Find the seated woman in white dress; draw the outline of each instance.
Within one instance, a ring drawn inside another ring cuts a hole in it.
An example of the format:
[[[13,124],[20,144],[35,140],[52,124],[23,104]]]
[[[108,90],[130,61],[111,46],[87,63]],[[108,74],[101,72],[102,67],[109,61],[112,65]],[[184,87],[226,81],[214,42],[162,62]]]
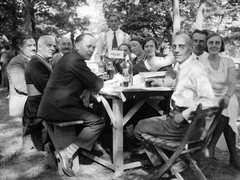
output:
[[[235,95],[236,87],[236,81],[235,66],[233,60],[230,58],[224,57],[219,55],[219,53],[224,51],[224,43],[223,39],[220,35],[216,33],[212,33],[207,36],[207,51],[209,55],[207,59],[202,59],[200,60],[204,65],[215,94],[215,100],[218,101],[223,100],[226,108],[223,110],[221,118],[217,127],[208,146],[204,152],[206,157],[211,157],[214,155],[214,151],[217,143],[223,131],[230,155],[230,162],[233,167],[240,171],[240,161],[236,151],[236,135],[238,135],[237,123],[236,125],[238,114],[239,106],[236,94]]]

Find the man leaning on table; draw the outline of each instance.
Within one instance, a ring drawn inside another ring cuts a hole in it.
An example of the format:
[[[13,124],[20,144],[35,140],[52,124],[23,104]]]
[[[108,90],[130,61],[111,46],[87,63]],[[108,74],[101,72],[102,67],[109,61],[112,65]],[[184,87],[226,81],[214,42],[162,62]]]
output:
[[[55,152],[55,154],[62,164],[63,170],[68,176],[76,176],[72,168],[73,156],[79,148],[82,148],[90,151],[98,138],[105,125],[103,119],[94,114],[92,109],[88,107],[85,107],[90,91],[96,93],[103,87],[103,83],[102,79],[95,75],[88,67],[85,61],[90,59],[95,49],[96,40],[92,34],[88,33],[83,33],[76,38],[75,42],[76,50],[63,56],[61,60],[57,63],[46,87],[40,106],[38,113],[38,116],[46,120],[47,121],[59,123],[61,122],[81,120],[83,121],[82,130],[71,144],[65,148]]]
[[[123,43],[129,43],[130,39],[130,36],[126,33],[122,31],[119,27],[121,23],[121,20],[119,14],[115,13],[111,13],[108,17],[108,25],[110,29],[110,30],[102,35],[99,39],[97,43],[96,52],[94,58],[96,62],[98,62],[100,61],[100,57],[105,51],[105,53],[110,51],[111,50],[118,50],[118,46],[122,44]]]
[[[179,32],[173,37],[172,44],[172,50],[176,60],[180,64],[178,73],[176,86],[171,98],[171,103],[172,109],[168,116],[166,121],[160,116],[153,117],[141,120],[140,120],[134,130],[135,137],[141,142],[143,139],[141,135],[143,133],[148,134],[170,140],[176,140],[181,141],[189,125],[188,118],[191,111],[195,110],[198,104],[201,103],[205,107],[213,106],[214,93],[211,86],[206,73],[202,64],[192,56],[192,46],[193,42],[191,36],[183,32]],[[155,80],[154,84],[156,85],[159,83]]]

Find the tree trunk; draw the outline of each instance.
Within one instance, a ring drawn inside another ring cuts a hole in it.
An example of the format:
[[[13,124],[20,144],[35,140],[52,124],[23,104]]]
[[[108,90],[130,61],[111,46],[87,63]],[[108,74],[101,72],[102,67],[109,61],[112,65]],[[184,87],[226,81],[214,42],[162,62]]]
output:
[[[73,44],[75,48],[75,44],[74,41],[75,43],[74,38],[74,30],[71,30],[70,38],[73,43]]]
[[[29,34],[32,35],[33,31],[35,31],[34,10],[34,1],[36,0],[24,0],[25,4],[25,34]]]
[[[179,5],[179,0],[172,0],[173,14],[173,34],[174,36],[176,32],[180,31],[180,24],[181,20],[180,20]]]
[[[17,36],[16,38],[17,34],[17,26],[18,28],[17,23],[17,19],[15,17],[17,16],[16,11],[16,5],[14,3],[16,2],[13,2],[13,8],[11,14],[12,12],[12,18],[13,16],[12,21],[12,27],[11,31],[14,32],[14,37],[13,35],[11,40],[12,44],[12,49],[15,51],[13,52],[17,52]]]
[[[194,22],[193,28],[196,29],[202,30],[203,22],[204,18],[204,14],[206,7],[206,0],[200,0],[199,6],[197,12],[195,23]]]

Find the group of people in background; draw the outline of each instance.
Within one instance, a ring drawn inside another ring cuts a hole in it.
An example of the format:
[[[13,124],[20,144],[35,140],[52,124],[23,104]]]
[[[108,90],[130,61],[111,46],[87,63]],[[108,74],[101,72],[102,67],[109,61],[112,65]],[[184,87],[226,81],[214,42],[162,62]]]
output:
[[[200,102],[205,107],[217,105],[220,100],[224,102],[225,107],[218,125],[207,148],[204,152],[205,156],[212,157],[217,143],[221,134],[224,134],[230,154],[230,162],[233,167],[240,171],[240,161],[236,149],[236,137],[238,137],[237,120],[239,107],[236,95],[236,78],[234,61],[219,54],[224,51],[224,42],[221,35],[203,30],[196,30],[190,35],[184,32],[179,32],[174,35],[172,41],[172,54],[164,55],[157,53],[158,44],[155,38],[151,37],[143,38],[139,36],[131,37],[120,29],[120,15],[113,13],[108,18],[109,31],[103,34],[98,40],[90,33],[84,33],[76,37],[74,44],[68,37],[63,37],[57,42],[53,36],[49,35],[42,36],[36,41],[32,36],[25,36],[20,40],[18,56],[13,57],[7,67],[10,91],[10,115],[23,117],[23,124],[25,128],[25,134],[30,133],[34,145],[37,150],[44,150],[42,139],[43,120],[53,122],[61,122],[79,120],[83,120],[83,128],[74,141],[68,146],[54,153],[62,163],[64,172],[70,176],[76,175],[72,169],[72,162],[74,154],[80,149],[91,150],[97,139],[106,125],[103,117],[96,113],[95,109],[86,107],[86,98],[92,97],[99,92],[103,85],[103,80],[90,70],[85,61],[90,60],[93,56],[95,61],[99,62],[102,55],[108,51],[117,49],[124,51],[124,56],[128,55],[133,65],[134,76],[140,72],[153,72],[174,69],[177,75],[177,83],[171,98],[172,112],[167,121],[162,121],[160,116],[148,118],[139,121],[134,130],[135,137],[141,142],[143,133],[170,139],[181,140],[189,124],[188,116]],[[21,112],[15,112],[15,102],[19,101],[20,96],[24,105]],[[151,82],[156,86],[160,83],[156,81]],[[57,47],[59,52],[55,54]],[[83,97],[82,94],[88,95]]]

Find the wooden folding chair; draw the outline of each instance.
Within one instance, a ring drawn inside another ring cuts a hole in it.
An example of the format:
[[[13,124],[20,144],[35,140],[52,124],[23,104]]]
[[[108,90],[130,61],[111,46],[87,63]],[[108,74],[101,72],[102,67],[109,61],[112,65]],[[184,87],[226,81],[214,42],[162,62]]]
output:
[[[52,154],[55,152],[52,152],[52,151],[67,147],[69,145],[76,139],[77,135],[76,129],[76,125],[83,124],[83,121],[81,120],[77,120],[79,121],[72,121],[59,123],[55,123],[47,121],[44,121],[45,126],[46,125],[48,133],[52,142],[54,149],[49,148],[49,146],[46,147],[48,148],[45,148],[47,152],[47,159],[49,159],[48,163],[52,168],[58,170],[58,172],[60,175],[64,174],[61,168],[58,168],[60,162],[57,162],[57,164],[50,162],[49,161],[53,161]],[[73,161],[74,167],[79,168],[79,161],[78,154],[74,159]]]
[[[206,178],[190,155],[192,153],[197,151],[199,152],[204,149],[207,145],[217,125],[224,107],[222,102],[219,107],[212,107],[207,109],[203,109],[201,104],[198,105],[196,111],[192,112],[189,119],[192,120],[182,140],[183,141],[178,141],[166,140],[146,134],[142,134],[142,136],[147,142],[152,144],[165,162],[157,172],[153,174],[152,179],[157,179],[163,176],[166,171],[170,169],[172,173],[178,178],[176,179],[182,180],[183,178],[180,173],[173,165],[179,158],[180,155],[184,155],[197,173],[197,176],[202,180],[206,180]],[[205,118],[215,116],[213,121],[204,138],[201,137],[201,134],[206,127],[199,128],[202,120]],[[166,149],[174,152],[169,158],[166,154]],[[197,140],[191,140],[192,137],[199,133],[200,130],[201,132]]]

